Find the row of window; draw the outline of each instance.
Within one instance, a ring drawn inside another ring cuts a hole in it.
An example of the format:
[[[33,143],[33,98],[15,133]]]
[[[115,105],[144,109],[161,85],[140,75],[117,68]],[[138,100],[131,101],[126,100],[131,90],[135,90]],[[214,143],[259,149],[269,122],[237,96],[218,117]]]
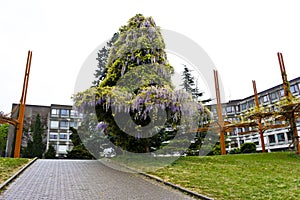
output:
[[[69,117],[77,117],[78,115],[77,111],[73,110],[63,109],[57,109],[53,108],[52,110],[51,108],[51,117],[60,117],[64,118]]]
[[[69,127],[74,127],[75,129],[78,125],[78,122],[72,121],[68,122],[70,121],[61,121],[51,120],[50,123],[50,129],[69,129]]]
[[[67,145],[63,145],[51,144],[54,148],[57,153],[63,153],[63,154],[67,153],[67,150],[69,150],[69,146]]]
[[[254,99],[252,99],[239,105],[229,105],[225,108],[227,109],[223,109],[223,113],[237,113],[241,111],[244,111],[250,108],[254,108],[255,106],[255,104]],[[278,101],[278,100],[284,96],[284,91],[282,88],[281,90],[264,95],[259,98],[259,103],[261,104],[265,104],[271,102],[273,103]],[[293,95],[294,93],[294,95],[299,93],[300,83],[298,85],[296,84],[290,86],[290,90]],[[212,112],[216,112],[215,110]]]
[[[57,138],[65,140],[68,139],[68,134],[64,133],[59,133],[61,134],[55,133],[50,133],[49,135],[49,139],[59,139]]]
[[[291,141],[293,136],[292,132],[288,132],[284,133],[279,133],[266,136],[268,137],[269,145],[274,145],[278,143],[284,143],[286,140]],[[256,144],[256,145],[260,145],[259,138],[257,137],[253,137],[252,139],[248,139],[242,140],[239,141],[241,145],[246,142],[252,142]],[[231,142],[231,147],[238,147],[238,144],[236,140]],[[277,137],[277,142],[276,140]]]

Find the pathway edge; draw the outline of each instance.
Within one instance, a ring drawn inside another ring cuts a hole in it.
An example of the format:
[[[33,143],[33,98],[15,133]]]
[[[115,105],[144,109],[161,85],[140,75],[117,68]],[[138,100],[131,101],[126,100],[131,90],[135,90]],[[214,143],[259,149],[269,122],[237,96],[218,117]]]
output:
[[[0,185],[0,191],[6,187],[7,186],[22,173],[31,165],[39,158],[36,157],[28,163],[19,170],[12,176],[10,178]]]
[[[100,159],[97,161],[104,162],[103,164],[109,167],[109,166],[104,163],[106,162],[115,163],[113,164],[118,165],[126,168],[130,170],[131,171],[135,172],[148,178],[164,184],[187,194],[191,196],[195,197],[199,199],[208,200],[214,200],[213,198],[206,196],[205,195],[194,192],[188,189],[174,184],[170,182],[164,181],[164,180],[160,178],[138,170],[110,159],[102,159],[104,158]]]

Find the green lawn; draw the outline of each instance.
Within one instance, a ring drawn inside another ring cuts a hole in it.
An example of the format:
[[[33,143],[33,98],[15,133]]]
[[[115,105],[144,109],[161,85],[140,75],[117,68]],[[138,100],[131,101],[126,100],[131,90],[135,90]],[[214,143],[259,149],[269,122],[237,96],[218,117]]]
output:
[[[0,156],[0,184],[1,184],[11,177],[13,175],[26,164],[32,159],[22,158],[1,158]]]
[[[113,159],[120,163],[156,176],[168,181],[184,187],[196,192],[218,199],[300,199],[300,156],[290,152],[278,152],[280,153],[252,154],[246,154],[219,156],[193,157],[182,157],[174,162],[174,158],[170,157],[156,157],[156,158],[138,155],[134,156],[129,156]]]
[[[220,156],[192,157],[182,157],[168,166],[149,173],[168,181],[184,187],[196,192],[218,199],[294,199],[300,199],[300,157],[293,153],[288,153],[249,154],[245,154]]]

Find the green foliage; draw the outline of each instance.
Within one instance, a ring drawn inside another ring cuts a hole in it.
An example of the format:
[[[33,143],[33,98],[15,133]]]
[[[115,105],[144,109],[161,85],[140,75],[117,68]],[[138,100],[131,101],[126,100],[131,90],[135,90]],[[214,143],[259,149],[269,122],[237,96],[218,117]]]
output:
[[[93,81],[93,85],[96,86],[98,86],[101,81],[106,77],[107,71],[107,67],[106,67],[109,54],[110,50],[110,49],[115,41],[118,39],[119,35],[119,33],[118,32],[113,35],[113,36],[106,44],[102,49],[98,51],[96,60],[98,61],[97,69],[96,70],[94,75],[96,79]]]
[[[194,93],[195,91],[195,83],[194,78],[191,73],[191,71],[186,65],[182,65],[184,66],[184,70],[182,74],[182,78],[183,82],[181,85],[187,92]]]
[[[167,61],[166,54],[164,50],[165,46],[160,30],[155,24],[154,20],[150,17],[146,18],[140,14],[138,14],[132,18],[128,21],[128,25],[124,26],[120,28],[120,34],[116,42],[111,47],[107,65],[108,72],[106,77],[100,85],[101,87],[108,86],[112,86],[116,85],[117,81],[127,72],[132,69],[138,66],[150,64],[157,67],[161,70],[163,70],[165,74],[169,74],[173,73],[173,69]]]
[[[71,139],[74,146],[71,151],[67,151],[67,158],[72,159],[92,159],[94,158],[92,154],[86,149],[81,140],[77,131],[77,130],[72,127],[70,127],[71,132],[72,130],[72,135],[70,135],[70,139]]]
[[[174,90],[171,80],[171,76],[174,72],[173,68],[168,62],[163,38],[159,27],[156,26],[152,17],[145,17],[139,13],[129,20],[127,25],[123,26],[119,29],[120,34],[115,43],[111,46],[109,55],[106,66],[107,73],[104,79],[100,82],[99,86],[74,95],[73,97],[76,107],[87,116],[96,109],[97,121],[107,125],[103,131],[106,139],[108,139],[115,145],[126,151],[143,153],[158,149],[164,140],[164,134],[153,134],[158,132],[166,126],[171,126],[175,133],[182,123],[186,129],[194,125],[198,126],[198,121],[181,117],[185,113],[192,118],[198,118],[199,114],[204,110],[201,104],[192,99],[192,96],[183,90]],[[98,141],[102,138],[92,133],[92,137]],[[85,142],[96,146],[88,137]],[[146,126],[150,124],[152,128],[142,131]],[[122,119],[119,125],[114,119]],[[158,113],[164,113],[166,117]],[[186,144],[185,139],[181,143]]]
[[[56,152],[53,146],[51,145],[49,145],[49,147],[46,153],[45,154],[45,158],[48,159],[55,159],[56,157]]]
[[[3,156],[4,156],[5,151],[6,147],[7,139],[9,124],[0,124],[0,157]]]
[[[230,152],[229,150],[229,154],[240,154],[241,153],[241,149],[239,148],[234,148],[236,149],[232,149]]]
[[[43,157],[43,155],[46,146],[43,140],[44,131],[43,126],[41,122],[40,116],[41,115],[37,114],[36,118],[32,126],[31,125],[32,138],[27,142],[27,146],[28,147],[24,148],[24,152],[23,157],[32,158],[36,157],[41,158]]]
[[[81,145],[74,146],[72,150],[70,151],[68,151],[67,158],[70,159],[92,159],[94,158],[93,155],[91,155],[89,151],[85,148],[83,144],[79,144]]]
[[[82,144],[80,137],[76,129],[72,127],[70,127],[70,129],[72,133],[70,136],[70,138],[74,146],[77,146]]]
[[[151,91],[165,88],[171,92],[171,82],[170,75],[174,70],[167,61],[164,49],[165,45],[159,28],[155,25],[154,20],[150,17],[147,18],[140,14],[138,14],[129,20],[127,25],[120,28],[120,34],[117,40],[111,47],[107,65],[108,72],[106,77],[100,84],[98,88],[99,99],[106,99],[98,106],[96,106],[96,110],[98,121],[103,121],[109,124],[106,131],[109,137],[114,144],[126,150],[133,152],[149,152],[151,148],[156,148],[159,143],[159,138],[155,137],[149,138],[137,138],[127,134],[117,126],[111,109],[107,107],[112,103],[124,103],[118,107],[125,107],[135,102],[131,96],[132,93],[142,98]],[[136,109],[131,109],[130,114],[133,121],[138,125],[143,126],[148,124],[147,120],[136,110],[141,110],[138,103]],[[111,100],[118,97],[120,99],[107,102],[108,98]],[[159,85],[155,86],[151,85],[153,82]],[[146,110],[147,105],[141,109]],[[155,99],[155,95],[149,98]],[[152,106],[150,101],[148,106]],[[118,83],[118,87],[114,86]]]
[[[256,147],[255,143],[249,142],[250,143],[245,143],[241,145],[241,149],[240,152],[243,153],[256,153]]]

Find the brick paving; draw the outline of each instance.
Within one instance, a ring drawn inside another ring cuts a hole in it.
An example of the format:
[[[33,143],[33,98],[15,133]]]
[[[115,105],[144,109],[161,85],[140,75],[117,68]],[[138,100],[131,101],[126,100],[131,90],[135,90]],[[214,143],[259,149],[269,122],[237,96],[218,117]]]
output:
[[[161,200],[166,199],[174,200],[187,199],[193,199],[193,198],[162,184],[146,178],[138,174],[124,172],[110,168],[95,160],[37,160],[15,180],[14,180],[0,196],[0,200],[38,200],[42,199],[69,200],[90,200],[95,199],[99,200],[114,199],[118,200],[135,199],[140,199],[153,200],[157,199]]]

